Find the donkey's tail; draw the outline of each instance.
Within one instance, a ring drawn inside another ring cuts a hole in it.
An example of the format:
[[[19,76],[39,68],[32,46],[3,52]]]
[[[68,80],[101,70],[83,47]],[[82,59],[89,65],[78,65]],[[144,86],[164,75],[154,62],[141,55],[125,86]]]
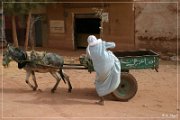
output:
[[[65,84],[66,84],[65,77],[63,73],[63,71],[61,67],[59,73]]]

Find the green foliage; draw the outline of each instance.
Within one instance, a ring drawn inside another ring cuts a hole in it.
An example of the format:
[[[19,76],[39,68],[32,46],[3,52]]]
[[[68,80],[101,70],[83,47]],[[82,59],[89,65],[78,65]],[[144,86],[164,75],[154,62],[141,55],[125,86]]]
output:
[[[3,3],[4,14],[11,15],[17,15],[26,14],[33,9],[35,9],[41,6],[47,5],[44,3],[48,2],[52,2],[55,0],[4,0]]]

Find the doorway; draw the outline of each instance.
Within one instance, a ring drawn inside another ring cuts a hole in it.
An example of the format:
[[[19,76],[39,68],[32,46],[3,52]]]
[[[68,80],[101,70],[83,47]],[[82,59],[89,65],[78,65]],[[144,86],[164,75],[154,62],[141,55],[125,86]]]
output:
[[[100,28],[100,23],[101,19],[95,16],[95,14],[77,14],[79,15],[75,15],[74,20],[74,36],[75,48],[78,49],[85,49],[87,46],[87,38],[88,36],[93,34],[94,35],[97,37],[101,36],[100,35],[100,31],[99,26]]]

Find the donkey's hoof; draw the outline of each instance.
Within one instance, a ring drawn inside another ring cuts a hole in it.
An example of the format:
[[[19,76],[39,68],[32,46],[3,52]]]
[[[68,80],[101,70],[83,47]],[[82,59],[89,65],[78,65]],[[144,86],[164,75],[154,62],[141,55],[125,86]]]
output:
[[[33,91],[36,91],[38,89],[35,87],[33,87]]]
[[[44,92],[40,89],[38,89],[38,92]]]
[[[68,89],[68,93],[71,93],[72,89]]]
[[[55,89],[53,89],[52,88],[51,93],[55,93]]]

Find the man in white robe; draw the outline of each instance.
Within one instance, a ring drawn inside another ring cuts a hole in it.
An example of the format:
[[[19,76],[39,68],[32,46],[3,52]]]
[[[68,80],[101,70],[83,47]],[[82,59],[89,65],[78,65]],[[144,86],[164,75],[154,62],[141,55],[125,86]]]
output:
[[[118,59],[111,51],[107,50],[109,48],[113,48],[115,47],[115,43],[113,42],[107,42],[100,40],[102,39],[97,39],[94,35],[90,35],[87,40],[88,42],[88,46],[86,50],[87,51],[87,55],[91,58],[93,62],[93,66],[96,73],[95,85],[96,89],[97,92],[100,98],[100,99],[97,103],[101,105],[104,105],[104,98],[103,96],[107,95],[114,91],[118,87],[120,83],[120,79],[121,69],[120,62]]]

